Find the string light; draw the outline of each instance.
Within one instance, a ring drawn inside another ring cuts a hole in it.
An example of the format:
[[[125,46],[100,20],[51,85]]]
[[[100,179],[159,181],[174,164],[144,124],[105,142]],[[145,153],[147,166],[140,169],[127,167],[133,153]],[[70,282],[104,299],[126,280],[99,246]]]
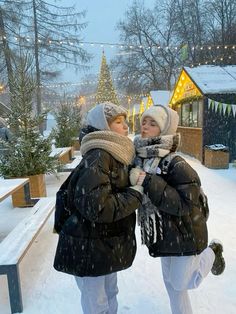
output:
[[[222,45],[216,44],[218,45],[209,45],[209,44],[198,46],[200,45],[182,45],[184,44],[176,45],[162,45],[158,44],[148,45],[147,46],[138,44],[137,45],[133,44],[131,45],[129,44],[119,43],[99,42],[81,41],[78,44],[78,41],[74,41],[69,39],[65,41],[66,40],[54,39],[49,39],[39,38],[37,43],[44,43],[51,44],[55,43],[61,45],[66,44],[64,45],[68,44],[72,46],[76,44],[77,44],[82,47],[88,45],[92,47],[100,46],[101,47],[109,47],[113,49],[115,47],[122,49],[124,48],[133,50],[136,49],[149,49],[154,48],[166,50],[180,50],[184,47],[182,46],[186,46],[191,50],[211,50],[215,47],[218,51],[220,48],[225,49],[235,49],[236,44]],[[28,42],[32,41],[33,42],[34,42],[34,38],[27,37],[21,36],[16,36],[14,37],[15,41],[20,41],[20,40]],[[0,36],[0,40],[5,40],[8,38],[5,36]]]
[[[90,85],[97,84],[98,80],[97,79],[95,80],[83,82],[71,83],[61,83],[49,84],[41,85],[41,87],[46,88],[59,88],[75,86],[86,85]],[[113,81],[118,81],[132,79],[130,78],[134,79],[142,76],[141,74],[139,75],[135,75],[119,77],[113,79]]]
[[[213,60],[209,60],[209,59],[202,62],[191,63],[190,67],[193,67],[197,65],[198,66],[206,64],[210,64],[212,61],[212,63],[216,63],[217,60],[221,61],[230,59],[230,60],[232,59],[232,55],[226,56],[222,55],[224,56],[220,55],[222,56],[215,57]]]

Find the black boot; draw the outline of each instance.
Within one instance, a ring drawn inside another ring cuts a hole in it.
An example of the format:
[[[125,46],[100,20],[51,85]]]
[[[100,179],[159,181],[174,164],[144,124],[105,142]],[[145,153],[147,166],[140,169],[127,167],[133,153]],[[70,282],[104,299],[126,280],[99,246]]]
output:
[[[225,268],[225,261],[223,255],[222,256],[223,250],[223,245],[221,244],[219,240],[212,240],[209,246],[213,251],[215,254],[215,259],[211,270],[212,274],[217,275],[218,275],[222,274]]]

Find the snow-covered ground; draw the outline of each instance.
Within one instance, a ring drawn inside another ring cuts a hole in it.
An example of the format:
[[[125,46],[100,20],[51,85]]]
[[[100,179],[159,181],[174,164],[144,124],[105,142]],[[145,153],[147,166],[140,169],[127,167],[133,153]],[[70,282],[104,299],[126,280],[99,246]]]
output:
[[[208,223],[209,231],[209,238],[219,238],[224,244],[226,267],[224,274],[218,277],[210,274],[198,289],[190,291],[194,314],[236,314],[236,191],[236,169],[231,164],[229,169],[223,170],[214,170],[205,168],[200,162],[195,159],[184,156],[189,163],[197,170],[202,181],[203,188],[208,196],[210,209],[210,215]],[[20,270],[24,310],[24,314],[81,314],[80,299],[80,293],[72,276],[55,271],[52,266],[58,236],[52,233],[53,219],[52,215],[20,264]],[[119,314],[170,314],[167,294],[163,283],[160,266],[160,260],[152,258],[148,255],[146,247],[140,245],[139,236],[139,230],[137,227],[138,250],[133,266],[127,270],[120,272],[118,276],[120,292],[118,296],[119,306]],[[17,223],[21,219],[27,214],[28,209],[12,208],[10,197],[0,204],[0,241]],[[0,314],[10,314],[6,276],[0,276]],[[68,174],[62,173],[57,180],[52,174],[46,177],[48,196],[53,196]]]

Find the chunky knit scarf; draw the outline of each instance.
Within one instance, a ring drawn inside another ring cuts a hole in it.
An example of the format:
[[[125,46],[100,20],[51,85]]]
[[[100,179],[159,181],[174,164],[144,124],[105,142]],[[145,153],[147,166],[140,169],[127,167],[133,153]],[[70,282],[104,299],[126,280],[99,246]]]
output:
[[[126,165],[130,165],[133,160],[135,152],[133,143],[128,137],[121,135],[111,131],[96,131],[86,135],[83,137],[80,149],[82,155],[93,149],[99,148],[104,150],[111,154],[116,160]]]
[[[136,156],[134,162],[135,166],[141,168],[146,172],[152,174],[161,174],[160,163],[163,158],[176,151],[179,145],[180,139],[180,134],[173,135],[165,135],[160,137],[148,138],[142,138],[139,136],[135,137],[134,143],[136,151]],[[154,243],[163,239],[163,235],[162,216],[158,209],[154,206],[150,200],[147,195],[144,195],[141,208],[139,208],[138,213],[138,222],[141,228],[141,236],[142,244],[146,244],[148,247]]]
[[[141,168],[146,172],[151,173],[156,173],[159,164],[161,159],[166,156],[170,153],[176,151],[179,145],[180,139],[180,133],[173,135],[166,135],[158,137],[148,138],[141,138],[141,136],[136,136],[134,140],[135,149],[136,149],[135,165]]]

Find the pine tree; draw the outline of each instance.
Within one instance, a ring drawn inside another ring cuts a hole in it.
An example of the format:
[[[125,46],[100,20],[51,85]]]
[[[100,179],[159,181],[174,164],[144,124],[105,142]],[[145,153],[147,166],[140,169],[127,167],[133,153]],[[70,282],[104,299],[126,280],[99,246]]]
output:
[[[60,105],[60,107],[55,110],[55,117],[57,124],[56,128],[53,130],[52,134],[55,140],[55,143],[56,147],[66,147],[71,146],[74,144],[75,140],[79,135],[80,126],[81,122],[81,113],[80,106],[79,108],[76,104],[72,104],[66,101]]]
[[[42,137],[39,131],[39,127],[45,117],[45,114],[36,115],[33,108],[33,100],[36,88],[36,83],[32,74],[32,60],[27,56],[25,56],[20,58],[15,67],[12,78],[11,107],[11,112],[9,116],[9,120],[10,126],[14,133],[13,139],[4,145],[6,149],[6,153],[0,157],[0,173],[5,177],[22,177],[40,174],[51,173],[55,172],[58,167],[58,163],[56,158],[50,157],[51,149],[51,137],[46,138]]]
[[[111,76],[108,65],[107,66],[106,58],[104,52],[103,52],[100,71],[100,75],[96,96],[96,103],[102,103],[106,101],[109,101],[113,103],[118,105],[119,103],[113,84]]]

